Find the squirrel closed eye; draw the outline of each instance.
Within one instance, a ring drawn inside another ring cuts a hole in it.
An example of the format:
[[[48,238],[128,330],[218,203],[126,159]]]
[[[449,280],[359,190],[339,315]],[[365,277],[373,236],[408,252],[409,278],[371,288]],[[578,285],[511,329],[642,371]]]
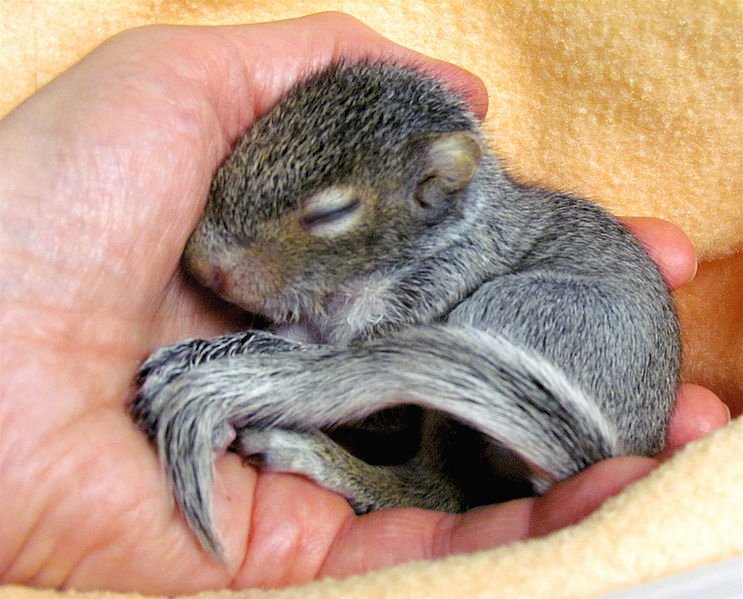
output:
[[[309,234],[325,237],[331,237],[352,230],[355,224],[359,222],[363,208],[361,200],[352,188],[333,187],[317,194],[309,199],[301,209],[300,224]]]

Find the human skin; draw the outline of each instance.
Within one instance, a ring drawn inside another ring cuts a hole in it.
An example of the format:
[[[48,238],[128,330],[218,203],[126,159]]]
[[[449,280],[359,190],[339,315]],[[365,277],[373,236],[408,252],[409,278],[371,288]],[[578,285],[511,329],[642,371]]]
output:
[[[337,58],[385,57],[424,66],[467,95],[476,114],[483,117],[488,102],[481,82],[470,74],[398,47],[347,16],[327,14],[284,22],[229,28],[150,27],[119,34],[40,91],[0,122],[0,323],[3,346],[0,365],[0,582],[174,594],[213,588],[288,585],[328,576],[343,576],[406,561],[470,551],[543,534],[579,520],[625,486],[648,473],[672,450],[725,424],[730,414],[710,391],[690,384],[681,388],[664,455],[657,459],[629,457],[605,461],[562,483],[541,498],[520,500],[456,515],[401,508],[356,517],[342,498],[295,475],[259,473],[231,454],[217,460],[213,511],[226,548],[227,567],[205,554],[175,508],[152,446],[131,422],[126,407],[135,394],[134,376],[140,362],[156,347],[190,337],[209,336],[245,327],[244,316],[191,283],[178,268],[181,251],[203,208],[211,176],[241,133],[303,75]],[[691,243],[674,225],[652,219],[627,219],[628,224],[647,245],[671,286],[678,287],[692,278],[696,263]]]

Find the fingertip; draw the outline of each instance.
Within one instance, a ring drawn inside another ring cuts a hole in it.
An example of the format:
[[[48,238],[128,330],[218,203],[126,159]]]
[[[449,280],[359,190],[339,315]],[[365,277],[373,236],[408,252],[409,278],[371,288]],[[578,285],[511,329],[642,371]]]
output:
[[[624,456],[603,461],[595,464],[573,477],[557,484],[545,495],[535,500],[529,531],[529,537],[542,536],[576,523],[583,519],[597,509],[609,498],[617,494],[630,484],[646,476],[659,464],[655,459],[633,456]]]
[[[479,120],[483,120],[487,114],[489,102],[487,89],[482,79],[476,75],[462,68],[450,63],[440,63],[439,73],[441,77],[450,87],[463,95],[473,113]]]
[[[685,444],[702,437],[711,432],[726,425],[731,417],[729,408],[715,393],[704,387],[694,384],[683,384],[679,390],[667,437],[667,444],[670,449],[677,448]]]
[[[696,252],[691,241],[683,231],[671,222],[656,218],[646,217],[634,217],[624,219],[625,223],[645,247],[649,254],[658,265],[663,276],[669,286],[673,289],[677,288],[689,282],[694,278],[697,268]]]

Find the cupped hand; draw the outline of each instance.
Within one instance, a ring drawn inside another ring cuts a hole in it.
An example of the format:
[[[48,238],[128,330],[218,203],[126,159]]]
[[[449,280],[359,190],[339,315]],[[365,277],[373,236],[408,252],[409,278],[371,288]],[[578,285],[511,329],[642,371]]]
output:
[[[542,498],[519,500],[457,516],[402,508],[355,517],[343,499],[295,475],[259,474],[229,454],[216,463],[214,513],[227,550],[228,567],[216,562],[200,548],[175,507],[152,447],[130,421],[126,407],[135,392],[133,381],[138,364],[157,346],[189,337],[213,335],[242,326],[241,315],[188,282],[179,271],[179,256],[205,202],[211,175],[238,136],[300,77],[336,58],[386,57],[423,66],[466,94],[478,116],[486,112],[486,94],[480,81],[463,71],[398,47],[347,16],[326,14],[291,21],[229,28],[152,27],[131,31],[111,39],[0,121],[1,292],[2,356],[0,411],[0,581],[46,586],[180,593],[210,588],[287,585],[328,575],[342,576],[409,560],[474,550],[546,533],[580,519],[625,485],[649,472],[658,462],[647,458],[621,458],[604,462],[559,485]],[[694,250],[679,229],[660,221],[641,219],[627,221],[649,247],[671,285],[680,286],[694,275]],[[677,447],[725,423],[728,414],[719,400],[703,387],[683,386],[669,436],[669,448]]]

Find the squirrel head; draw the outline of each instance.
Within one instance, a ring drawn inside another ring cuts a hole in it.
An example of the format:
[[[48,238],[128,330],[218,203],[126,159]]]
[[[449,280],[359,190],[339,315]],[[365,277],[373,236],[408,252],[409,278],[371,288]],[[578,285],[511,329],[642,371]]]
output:
[[[483,150],[476,120],[462,98],[431,77],[409,68],[384,63],[351,65],[335,64],[293,88],[279,104],[254,124],[215,175],[205,213],[187,244],[183,262],[199,281],[241,307],[281,323],[322,313],[327,297],[358,276],[392,268],[402,255],[413,255],[435,228],[461,214],[467,187],[477,172]]]

